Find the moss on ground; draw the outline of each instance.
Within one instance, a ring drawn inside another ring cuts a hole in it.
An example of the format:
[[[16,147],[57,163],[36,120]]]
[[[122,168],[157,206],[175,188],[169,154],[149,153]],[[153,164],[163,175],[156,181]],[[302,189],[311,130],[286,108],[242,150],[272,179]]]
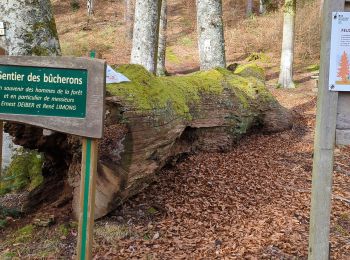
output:
[[[157,110],[171,108],[176,114],[187,118],[191,118],[190,111],[191,106],[201,101],[203,94],[218,95],[222,94],[225,89],[231,90],[241,101],[243,108],[247,108],[250,101],[259,95],[270,99],[274,99],[267,90],[263,82],[265,75],[264,70],[255,64],[240,65],[234,73],[222,68],[206,71],[197,72],[184,76],[157,77],[150,73],[141,66],[128,64],[118,67],[117,70],[127,76],[132,81],[118,84],[108,84],[107,89],[111,95],[119,96],[129,105],[141,111]]]

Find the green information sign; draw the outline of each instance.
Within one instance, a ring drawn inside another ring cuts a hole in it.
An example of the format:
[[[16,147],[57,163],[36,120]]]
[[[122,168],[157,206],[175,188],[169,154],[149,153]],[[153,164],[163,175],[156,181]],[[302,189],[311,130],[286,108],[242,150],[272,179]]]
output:
[[[27,115],[50,116],[78,118],[85,118],[86,114],[87,85],[88,79],[88,70],[80,69],[49,68],[37,67],[30,67],[7,65],[0,65],[0,113],[5,114]]]

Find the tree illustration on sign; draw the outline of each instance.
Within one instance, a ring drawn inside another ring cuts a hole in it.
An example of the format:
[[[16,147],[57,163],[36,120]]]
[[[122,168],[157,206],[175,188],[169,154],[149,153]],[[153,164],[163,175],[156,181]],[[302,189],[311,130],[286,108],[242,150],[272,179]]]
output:
[[[349,62],[348,57],[346,52],[344,51],[341,57],[340,64],[338,70],[338,72],[337,77],[341,78],[341,81],[337,81],[336,84],[346,84],[346,85],[350,84],[349,77],[350,70],[349,65],[350,65]]]

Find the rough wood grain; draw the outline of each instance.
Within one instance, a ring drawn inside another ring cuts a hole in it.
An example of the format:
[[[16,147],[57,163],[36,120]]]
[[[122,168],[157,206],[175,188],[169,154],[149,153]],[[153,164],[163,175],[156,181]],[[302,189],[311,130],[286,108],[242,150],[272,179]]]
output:
[[[322,21],[321,53],[319,90],[318,95],[316,124],[312,181],[312,193],[311,208],[310,227],[309,250],[309,260],[325,260],[329,258],[329,235],[332,186],[333,160],[333,153],[335,142],[336,120],[337,111],[338,93],[329,91],[330,36],[331,34],[332,12],[344,10],[344,0],[325,0],[323,8]]]
[[[98,139],[91,139],[83,138],[82,145],[82,160],[80,193],[79,218],[78,242],[77,251],[77,259],[92,259],[93,236],[94,216],[95,195],[96,187],[97,168],[98,154],[97,155],[98,147]]]

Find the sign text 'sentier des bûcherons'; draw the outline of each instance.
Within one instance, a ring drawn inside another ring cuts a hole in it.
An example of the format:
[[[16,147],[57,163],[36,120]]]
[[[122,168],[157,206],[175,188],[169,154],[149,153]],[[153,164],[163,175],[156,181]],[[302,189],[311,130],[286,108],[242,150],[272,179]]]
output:
[[[84,118],[86,114],[87,78],[87,70],[28,67],[20,67],[0,65],[0,113],[17,114],[72,117]]]
[[[10,121],[29,124],[57,131],[85,137],[96,138],[101,138],[103,134],[105,86],[106,78],[106,65],[105,61],[96,59],[65,57],[20,57],[0,56],[0,120]]]

